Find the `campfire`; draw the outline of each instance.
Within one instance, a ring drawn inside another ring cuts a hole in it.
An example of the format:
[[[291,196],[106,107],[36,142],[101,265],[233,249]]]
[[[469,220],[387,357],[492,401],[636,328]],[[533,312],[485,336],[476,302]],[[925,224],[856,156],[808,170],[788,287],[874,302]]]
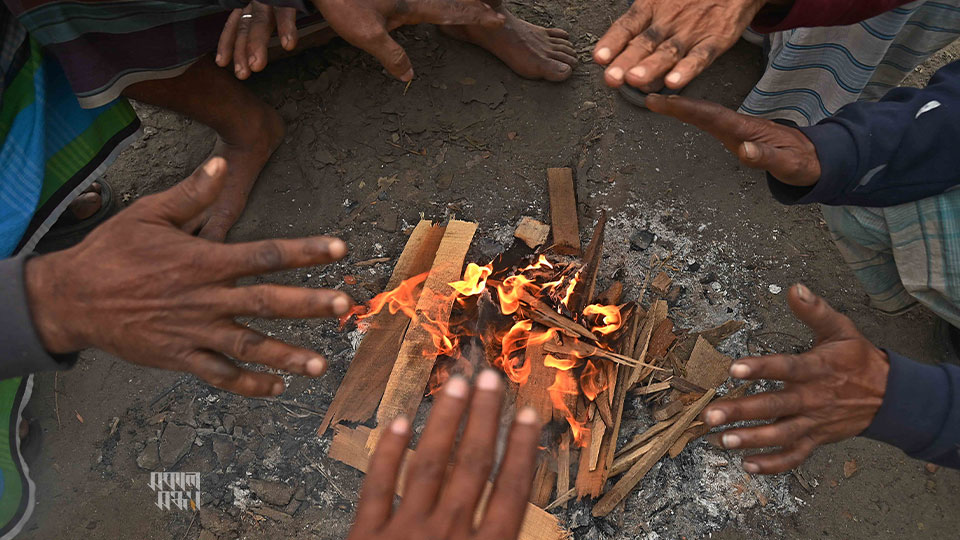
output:
[[[532,406],[548,424],[522,538],[564,538],[567,534],[550,512],[576,497],[597,499],[592,514],[603,517],[615,508],[664,455],[677,456],[690,441],[706,433],[706,427],[695,419],[726,381],[730,360],[712,347],[743,326],[735,321],[696,334],[675,329],[664,298],[671,288],[667,260],[653,260],[634,300],[623,300],[624,283],[614,282],[601,294],[595,292],[603,248],[606,215],[601,213],[588,246],[581,252],[575,211],[571,223],[572,177],[567,169],[551,169],[549,176],[553,219],[552,228],[525,217],[516,233],[519,249],[510,249],[487,264],[464,263],[477,225],[454,220],[442,227],[423,221],[414,229],[385,291],[343,317],[341,325],[355,324],[366,334],[320,428],[320,435],[332,424],[337,430],[329,455],[362,470],[379,438],[380,429],[400,413],[415,418],[422,400],[438,389],[453,374],[471,375],[489,365],[502,371],[512,384],[516,407]],[[618,448],[623,413],[639,400],[657,422]],[[343,422],[366,422],[375,414],[376,428],[348,428]],[[552,232],[553,243],[545,246],[545,230]],[[649,291],[653,301],[642,304]]]

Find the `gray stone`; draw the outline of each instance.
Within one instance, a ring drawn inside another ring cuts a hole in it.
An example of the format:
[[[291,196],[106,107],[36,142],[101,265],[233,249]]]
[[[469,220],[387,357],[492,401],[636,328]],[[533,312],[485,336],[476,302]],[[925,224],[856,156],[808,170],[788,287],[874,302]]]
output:
[[[212,447],[218,461],[221,466],[226,467],[232,460],[235,454],[236,447],[230,436],[217,434],[212,437]]]
[[[285,506],[290,502],[297,488],[281,482],[269,481],[258,479],[250,479],[248,484],[252,492],[258,496],[262,501],[275,506]]]
[[[158,443],[155,440],[146,445],[137,457],[136,462],[139,467],[146,470],[155,470],[159,465]]]
[[[168,424],[163,433],[159,446],[159,455],[161,464],[167,468],[173,467],[177,463],[187,454],[193,445],[196,438],[196,431],[191,427],[174,424]]]
[[[222,419],[222,424],[224,428],[228,433],[232,432],[236,423],[236,417],[232,414],[225,414]]]
[[[399,215],[395,210],[387,208],[381,212],[376,224],[376,227],[381,230],[387,232],[396,232],[398,229]]]
[[[205,530],[202,530],[199,536],[198,540],[219,540],[218,536],[209,531],[204,529]]]
[[[638,231],[632,235],[630,239],[631,249],[636,250],[645,250],[650,247],[655,238],[654,234],[646,230]]]
[[[246,465],[253,461],[256,457],[256,454],[248,448],[243,450],[240,454],[238,458],[238,463],[241,465]]]

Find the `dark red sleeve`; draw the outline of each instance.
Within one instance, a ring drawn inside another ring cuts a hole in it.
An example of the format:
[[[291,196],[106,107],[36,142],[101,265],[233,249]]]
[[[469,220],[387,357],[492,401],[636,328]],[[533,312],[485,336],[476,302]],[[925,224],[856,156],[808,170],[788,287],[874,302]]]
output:
[[[910,2],[914,0],[795,0],[792,6],[780,8],[770,4],[762,10],[752,25],[755,30],[765,33],[802,27],[839,26],[851,24],[865,20]]]

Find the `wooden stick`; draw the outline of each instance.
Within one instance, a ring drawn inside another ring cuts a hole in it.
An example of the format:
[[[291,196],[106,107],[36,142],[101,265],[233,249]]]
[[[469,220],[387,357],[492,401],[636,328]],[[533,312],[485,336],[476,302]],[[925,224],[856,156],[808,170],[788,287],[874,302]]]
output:
[[[642,367],[659,371],[669,371],[653,365],[640,362],[631,357],[604,349],[598,347],[585,342],[574,339],[569,339],[560,344],[555,341],[548,341],[544,343],[544,350],[551,353],[570,355],[574,355],[583,358],[602,358],[623,365],[634,367]]]
[[[385,389],[377,414],[377,428],[372,431],[367,448],[374,449],[382,431],[396,416],[403,415],[411,419],[415,418],[436,358],[423,353],[434,349],[433,341],[429,333],[419,321],[412,321],[402,344]],[[464,260],[477,227],[475,223],[451,220],[447,226],[416,308],[418,319],[425,315],[440,323],[448,322],[454,300],[453,289],[447,284],[460,279]]]
[[[647,395],[670,389],[672,388],[671,381],[674,377],[671,377],[668,381],[653,383],[638,387],[630,390],[630,395]]]
[[[522,305],[528,308],[523,310],[523,313],[536,322],[550,328],[558,328],[565,334],[572,337],[580,337],[594,341],[598,340],[597,336],[587,328],[564,316],[558,313],[545,303],[534,297],[525,291],[523,291],[519,299]]]
[[[578,215],[572,172],[571,168],[548,168],[547,172],[553,237],[553,251],[563,254],[576,256],[580,256],[580,245]]]
[[[570,467],[571,463],[570,448],[572,435],[568,427],[561,437],[558,450],[558,467],[557,490],[558,497],[570,489]],[[565,502],[561,504],[565,505]]]
[[[679,416],[676,422],[660,436],[656,440],[656,444],[633,465],[624,475],[596,504],[593,509],[592,515],[596,517],[606,516],[627,496],[653,466],[667,453],[670,448],[681,436],[695,418],[712,399],[715,395],[715,390],[711,389]]]
[[[531,492],[531,497],[530,502],[539,507],[543,507],[552,502],[550,498],[553,492],[555,483],[558,474],[549,468],[549,461],[545,455],[541,455],[540,463],[534,476],[533,486]]]
[[[659,433],[673,425],[674,421],[669,419],[668,421],[660,422],[654,425],[632,439],[617,452],[616,457],[620,457],[630,451],[642,445]]]
[[[368,420],[374,413],[383,395],[392,367],[391,359],[396,359],[411,319],[401,312],[392,314],[385,310],[370,319],[370,326],[355,354],[334,398],[330,404],[318,430],[318,435],[322,435],[330,425],[343,421],[352,422],[362,422]],[[429,270],[445,231],[445,227],[435,226],[429,221],[423,219],[415,228],[397,262],[386,290],[393,290],[404,280]]]
[[[596,281],[602,256],[606,221],[607,223],[607,213],[603,209],[596,225],[590,242],[584,255],[584,265],[579,274],[578,280],[568,304],[572,312],[580,314],[592,300],[595,292]]]
[[[328,453],[330,457],[346,464],[362,472],[366,472],[369,465],[370,455],[366,450],[365,443],[369,439],[370,429],[363,426],[353,429],[338,425]],[[570,540],[571,534],[558,523],[557,518],[532,504],[528,503],[518,538],[525,540]],[[407,449],[405,458],[396,487],[396,493],[402,496],[406,473],[406,466],[416,452]],[[477,509],[477,515],[475,519],[479,520],[486,507],[486,503],[492,491],[492,485],[489,481]]]

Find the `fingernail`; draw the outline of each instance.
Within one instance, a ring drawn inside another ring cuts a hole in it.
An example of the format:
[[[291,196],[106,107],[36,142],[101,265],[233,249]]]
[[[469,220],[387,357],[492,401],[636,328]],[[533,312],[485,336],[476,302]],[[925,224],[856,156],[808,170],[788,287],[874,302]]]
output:
[[[677,72],[672,72],[665,78],[666,82],[673,84],[679,84],[681,80],[681,74]]]
[[[251,67],[255,65],[257,59],[256,55],[251,55],[248,59],[248,63]]]
[[[731,449],[740,447],[742,441],[740,437],[736,435],[732,434],[723,434],[722,439],[723,446],[726,448]]]
[[[280,38],[282,46],[285,48],[287,47],[289,42],[289,38],[286,36],[281,36],[281,38]]]
[[[646,76],[647,71],[643,66],[638,66],[630,69],[630,74],[637,78],[642,78]]]
[[[401,78],[402,81],[407,82],[411,81],[414,77],[414,72],[413,68],[410,68]]]
[[[285,389],[285,384],[282,382],[276,382],[272,387],[271,391],[274,396],[279,395],[283,393]]]
[[[611,57],[611,52],[609,48],[605,47],[598,50],[596,55],[598,59],[603,62],[609,61]]]
[[[802,301],[806,303],[813,303],[813,296],[811,291],[807,287],[802,284],[798,284],[795,286],[796,294],[797,298]]]
[[[608,75],[613,79],[617,81],[622,81],[623,77],[623,69],[618,67],[614,67],[607,70]]]
[[[403,435],[407,434],[410,426],[410,422],[406,417],[401,415],[395,418],[391,423],[389,428],[391,432],[397,435]]]
[[[726,418],[726,414],[720,410],[712,410],[707,412],[706,417],[706,423],[711,426],[715,426],[723,424]]]
[[[494,370],[486,369],[477,377],[477,388],[486,391],[494,391],[498,389],[500,384],[500,376]]]
[[[538,416],[536,412],[533,408],[529,407],[524,407],[519,413],[516,418],[517,423],[528,425],[532,425],[538,423]]]
[[[221,158],[217,157],[215,158],[210,158],[207,162],[203,164],[203,170],[205,174],[209,176],[214,177],[218,176],[223,170],[225,166],[225,161]]]
[[[222,56],[221,54],[217,54],[215,58],[215,62],[219,65],[221,65],[222,60]]]
[[[242,70],[240,66],[239,65],[235,65],[235,73],[236,75],[240,75]]]
[[[745,141],[743,144],[743,152],[745,157],[750,160],[756,160],[759,156],[759,151],[757,146],[753,143],[749,141]]]
[[[746,364],[742,363],[735,363],[730,367],[730,372],[731,376],[741,379],[747,378],[750,375],[751,371],[750,367]]]
[[[752,462],[743,462],[743,468],[747,473],[755,474],[760,472],[760,467]]]
[[[339,316],[347,313],[350,307],[350,302],[348,298],[344,295],[340,295],[333,300],[332,305],[335,314]]]
[[[346,243],[339,239],[334,239],[329,242],[327,247],[329,255],[334,258],[339,259],[346,255],[348,249]]]
[[[326,368],[326,363],[324,359],[319,357],[314,357],[307,362],[306,366],[306,370],[309,375],[314,376],[320,376],[325,372]]]
[[[462,376],[454,376],[448,380],[444,387],[444,393],[449,396],[460,399],[464,398],[468,395],[469,387],[467,382]]]

